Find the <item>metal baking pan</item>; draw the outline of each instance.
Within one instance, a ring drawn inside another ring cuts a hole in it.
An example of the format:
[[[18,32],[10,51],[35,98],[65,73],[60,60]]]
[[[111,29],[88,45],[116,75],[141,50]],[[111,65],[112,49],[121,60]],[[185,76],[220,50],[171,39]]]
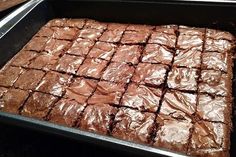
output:
[[[0,68],[17,53],[46,22],[53,18],[60,18],[64,17],[71,18],[90,18],[106,22],[138,23],[143,24],[151,24],[155,25],[162,24],[179,24],[200,27],[220,28],[220,29],[228,31],[236,35],[236,1],[227,1],[199,0],[157,1],[151,1],[113,0],[78,0],[56,1],[33,0],[28,2],[21,7],[10,14],[0,22]],[[96,134],[62,126],[17,115],[0,112],[0,123],[6,123],[59,135],[86,142],[93,143],[106,147],[139,154],[145,156],[186,156],[181,154],[162,149],[155,148],[148,146],[125,141],[106,136]],[[231,156],[236,155],[236,150],[232,148],[236,148],[236,132],[233,132],[231,136]],[[233,89],[236,90],[236,85],[234,82]],[[236,125],[236,117],[232,120]],[[236,76],[236,70],[234,67],[234,76]],[[233,95],[236,96],[236,91],[233,91]]]

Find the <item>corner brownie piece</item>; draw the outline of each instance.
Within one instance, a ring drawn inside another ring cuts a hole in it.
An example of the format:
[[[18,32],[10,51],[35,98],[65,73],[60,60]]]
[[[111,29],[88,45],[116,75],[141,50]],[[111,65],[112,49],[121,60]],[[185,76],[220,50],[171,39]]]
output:
[[[175,48],[176,39],[177,39],[176,35],[174,34],[175,35],[168,34],[161,32],[154,32],[153,34],[152,32],[150,39],[149,38],[148,43],[153,43],[157,44],[164,45],[171,48]]]
[[[197,69],[181,68],[179,68],[173,67],[171,71],[169,72],[168,77],[167,84],[169,88],[178,89],[180,90],[195,91],[197,90],[197,80],[199,76],[198,71]]]
[[[104,72],[102,76],[102,80],[110,81],[114,82],[129,83],[132,76],[134,72],[134,68],[133,66],[129,66],[129,65],[123,62],[123,63],[114,62],[110,64]]]
[[[79,28],[79,29],[83,28],[83,27],[85,24],[85,19],[66,19],[66,22],[64,24],[65,27],[72,27]]]
[[[102,34],[103,30],[99,29],[87,28],[82,29],[79,33],[79,36],[78,37],[82,38],[87,39],[94,40],[92,41],[98,40],[98,39]]]
[[[17,53],[11,61],[11,65],[16,66],[26,67],[31,63],[31,59],[32,60],[38,56],[39,55],[38,53],[33,51],[29,51],[21,50],[21,51]]]
[[[225,97],[223,97],[215,96],[215,97],[204,94],[200,94],[198,99],[197,113],[200,117],[202,119],[210,121],[220,122],[228,124],[231,118],[229,115],[230,115],[231,109],[232,107],[229,100]]]
[[[164,64],[171,65],[171,64],[173,57],[173,51],[164,46],[162,46],[158,44],[147,44],[145,48],[142,56],[143,56],[142,58],[142,62],[153,63],[160,63]]]
[[[205,93],[222,96],[226,96],[230,95],[230,90],[231,88],[230,81],[231,83],[230,79],[231,79],[229,75],[225,74],[220,71],[212,70],[202,70],[201,73],[200,81],[199,86],[199,90],[201,93]]]
[[[232,49],[234,45],[233,42],[231,42],[227,40],[222,39],[216,40],[210,38],[206,38],[205,45],[205,51],[215,52],[224,53],[231,50]]]
[[[154,124],[155,114],[146,112],[147,113],[142,113],[139,111],[127,108],[121,107],[115,117],[114,122],[114,127],[112,131],[112,136],[125,140],[132,141],[140,143],[149,143],[151,139],[151,134],[153,130]]]
[[[29,42],[24,48],[24,50],[31,50],[39,52],[43,50],[45,45],[49,39],[50,38],[44,37],[36,37],[32,38]]]
[[[65,125],[70,127],[74,126],[77,121],[78,119],[79,121],[79,117],[84,109],[86,105],[87,104],[81,104],[76,101],[62,98],[61,100],[60,100],[55,104],[48,117],[49,121],[55,123]]]
[[[38,84],[41,80],[45,74],[45,72],[38,70],[30,69],[26,71],[25,71],[22,73],[14,84],[14,86],[18,88],[27,90],[31,90],[35,89]]]
[[[95,58],[103,59],[109,61],[116,50],[116,46],[117,47],[115,44],[103,42],[96,42],[96,43],[91,50],[88,55],[88,57]]]
[[[94,20],[88,19],[86,22],[85,27],[90,28],[96,29],[99,30],[105,30],[107,28],[107,24],[105,23]]]
[[[137,85],[133,83],[129,84],[128,88],[124,95],[123,94],[122,100],[120,105],[138,109],[138,110],[143,111],[145,111],[156,112],[158,109],[162,93],[162,90],[157,88],[148,87],[143,85]]]
[[[188,148],[189,139],[191,136],[191,131],[193,124],[192,124],[190,119],[175,119],[171,117],[164,115],[158,115],[156,119],[157,127],[156,137],[155,137],[153,146],[160,148],[160,147],[169,149],[175,151],[179,151],[185,153],[187,152]]]
[[[18,78],[23,71],[24,73],[24,69],[23,69],[19,67],[14,67],[8,66],[0,70],[0,86],[9,87],[9,86],[13,86],[14,83]]]
[[[97,85],[98,81],[96,80],[89,79],[83,78],[77,77],[79,78],[75,78],[73,82],[71,83],[69,87],[66,88],[65,98],[66,96],[66,98],[75,100],[80,103],[85,103],[89,96],[91,96],[95,89]]]
[[[62,74],[57,72],[53,72],[51,71],[47,73],[43,78],[36,88],[37,91],[43,92],[57,96],[62,96],[62,95],[64,91],[66,86],[70,83],[71,78],[72,77],[66,74]]]
[[[147,40],[150,34],[150,32],[146,31],[125,31],[121,39],[121,43],[124,44],[134,44],[145,43]]]
[[[64,40],[50,39],[46,44],[44,50],[50,54],[57,56],[59,56],[66,51],[69,47],[71,42],[69,41]]]
[[[66,52],[66,53],[74,55],[84,56],[87,55],[90,50],[93,46],[94,45],[94,41],[87,39],[86,39],[79,38],[75,40],[72,45]]]
[[[122,45],[120,46],[119,46],[115,54],[112,59],[112,61],[117,62],[124,62],[133,64],[137,64],[139,62],[139,58],[141,54],[142,48],[141,46],[137,45]]]
[[[112,124],[113,120],[112,120],[115,115],[117,112],[117,108],[110,106],[107,104],[97,104],[95,105],[91,105],[87,106],[82,115],[79,127],[80,128],[84,130],[85,130],[102,134],[106,135],[107,134],[110,132],[110,128]]]
[[[100,41],[107,42],[115,43],[120,41],[123,34],[124,30],[115,29],[113,30],[106,30],[99,39]]]
[[[77,72],[77,75],[86,77],[90,77],[98,79],[101,77],[102,73],[106,67],[108,63],[108,61],[102,60],[97,58],[93,58],[93,59],[88,58],[84,60],[83,64],[82,64]]]
[[[77,74],[76,73],[82,63],[84,59],[84,57],[70,55],[64,54],[55,65],[53,65],[52,69],[56,70],[56,71],[69,73],[73,74]]]
[[[29,92],[27,91],[23,91],[25,90],[11,88],[10,90],[9,88],[7,92],[6,90],[3,94],[2,99],[0,96],[0,110],[5,112],[16,113],[14,114],[19,114],[19,109],[23,104],[29,95]]]
[[[145,84],[153,86],[159,86],[163,84],[165,80],[167,71],[168,70],[168,66],[159,64],[141,63],[139,63],[136,69],[133,78],[132,76],[132,81],[137,83],[140,84]]]
[[[90,99],[88,100],[88,104],[101,104],[99,103],[106,104],[119,104],[121,97],[125,90],[125,84],[121,83],[115,83],[103,81],[100,81],[98,84],[96,89],[94,93]]]
[[[223,39],[227,40],[232,41],[235,39],[233,35],[231,33],[219,30],[211,29],[206,29],[206,36],[207,38],[211,38],[217,40]]]
[[[200,51],[196,49],[188,49],[184,50],[176,50],[176,53],[174,59],[173,65],[176,66],[192,68],[200,68],[201,66],[201,51]]]
[[[57,100],[58,98],[53,96],[49,94],[40,93],[38,92],[34,92],[27,100],[24,105],[23,110],[21,112],[22,115],[30,117],[42,119],[45,118],[52,107]]]

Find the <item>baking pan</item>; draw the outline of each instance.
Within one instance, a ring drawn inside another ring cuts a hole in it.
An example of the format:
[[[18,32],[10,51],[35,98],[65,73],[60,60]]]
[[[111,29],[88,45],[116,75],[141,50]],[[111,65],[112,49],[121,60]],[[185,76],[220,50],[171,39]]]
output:
[[[97,0],[79,0],[55,1],[33,0],[28,2],[21,7],[10,14],[0,22],[0,68],[17,53],[46,22],[53,18],[60,18],[64,17],[71,18],[90,18],[106,22],[136,23],[157,25],[162,24],[178,24],[199,27],[207,27],[220,29],[228,31],[236,35],[236,1],[218,1],[206,0],[198,1],[194,0],[190,1],[185,0],[171,1],[145,1],[109,0],[105,0],[101,1]],[[139,154],[145,156],[186,156],[181,154],[162,149],[154,148],[146,145],[138,144],[96,134],[62,126],[17,115],[0,112],[0,122],[19,126],[68,137],[77,140],[92,143],[106,147]],[[232,149],[236,147],[236,132],[233,132],[231,136],[231,156],[236,155],[236,150]],[[233,95],[236,96],[235,88],[236,86],[234,81],[233,86]],[[236,74],[236,70],[234,67],[234,77]],[[233,121],[235,126],[236,120],[234,117]]]

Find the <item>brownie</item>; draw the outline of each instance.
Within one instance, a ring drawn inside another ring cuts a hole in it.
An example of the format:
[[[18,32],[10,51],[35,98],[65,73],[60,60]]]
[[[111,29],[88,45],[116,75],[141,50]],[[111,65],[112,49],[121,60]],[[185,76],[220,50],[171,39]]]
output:
[[[28,69],[30,70],[27,70],[22,73],[14,84],[15,87],[22,89],[28,90],[32,90],[36,88],[36,87],[39,83],[45,74],[46,73],[40,70]]]
[[[123,62],[124,63],[113,62],[115,63],[111,63],[104,72],[102,76],[102,79],[107,81],[118,82],[125,83],[129,83],[130,80],[134,72],[134,67],[130,66],[127,64]]]
[[[83,27],[85,24],[85,19],[67,19],[65,23],[64,22],[64,26],[68,27],[72,27],[79,28],[79,29],[83,28]]]
[[[164,64],[171,65],[171,64],[173,57],[173,51],[164,46],[162,46],[158,44],[147,44],[142,55],[142,62],[153,63],[160,63]]]
[[[157,44],[164,45],[171,48],[175,48],[176,39],[177,39],[176,35],[174,34],[175,35],[168,34],[161,32],[154,32],[153,34],[152,32],[150,39],[149,38],[148,43],[153,43]]]
[[[20,74],[25,70],[19,67],[16,67],[8,66],[0,70],[0,86],[4,86],[6,87],[13,86],[14,82],[17,80],[20,75]]]
[[[22,115],[35,118],[42,119],[46,117],[48,113],[51,109],[55,103],[58,99],[58,98],[49,94],[40,93],[38,92],[34,92],[27,100],[25,103],[23,108],[21,112]]]
[[[105,23],[94,20],[88,19],[86,22],[85,27],[90,28],[96,29],[99,30],[105,30],[107,28],[107,24]]]
[[[49,38],[53,36],[54,30],[52,28],[43,26],[35,36],[42,37],[48,37]]]
[[[206,29],[205,31],[205,28],[199,28],[186,26],[180,25],[178,30],[180,34],[187,35],[195,36],[199,36],[203,37],[205,33]]]
[[[45,44],[48,42],[49,38],[45,37],[35,37],[33,38],[29,41],[29,42],[24,48],[24,50],[31,50],[39,52],[43,50],[44,50]]]
[[[203,43],[203,38],[202,36],[192,35],[187,35],[183,34],[183,35],[180,34],[178,38],[177,44],[177,48],[182,49],[198,49],[196,50],[202,51]]]
[[[48,22],[45,26],[48,27],[54,27],[52,26],[57,27],[63,27],[65,25],[66,21],[66,19],[65,18],[61,19],[56,19],[58,18],[54,19],[53,19],[49,21]]]
[[[210,149],[205,149],[201,150],[193,151],[187,154],[194,156],[198,156],[202,157],[200,156],[209,157],[228,157],[230,156],[229,151],[221,148],[208,148]]]
[[[124,44],[135,44],[144,43],[146,42],[148,38],[150,33],[146,31],[125,31],[121,39],[121,43]]]
[[[52,37],[56,39],[67,40],[72,40],[76,37],[78,30],[76,28],[64,27],[63,28],[57,27],[53,27],[54,32]]]
[[[47,70],[51,69],[54,64],[56,64],[59,59],[59,56],[55,56],[51,54],[49,54],[45,52],[43,52],[43,54],[42,52],[40,56],[39,54],[36,58],[32,59],[32,60],[28,67],[31,68],[43,70]]]
[[[119,46],[115,54],[112,59],[112,61],[117,62],[124,62],[133,64],[137,64],[139,62],[139,58],[141,54],[142,48],[141,46],[137,45],[122,45],[120,46]]]
[[[155,28],[155,26],[148,25],[134,24],[129,24],[127,28],[126,29],[126,30],[135,31],[144,31],[149,32]]]
[[[231,110],[232,105],[229,105],[230,102],[225,97],[221,97],[217,96],[213,97],[205,94],[200,94],[198,99],[197,111],[197,115],[199,115],[201,119],[218,122],[228,123],[229,125],[230,117],[229,117]]]
[[[169,72],[167,82],[168,87],[171,88],[181,90],[192,91],[196,91],[197,89],[197,80],[199,76],[198,71],[197,69],[181,68],[179,68],[173,67],[171,71]]]
[[[99,39],[101,41],[114,43],[119,42],[123,34],[124,30],[117,29],[113,29],[111,30],[106,30]]]
[[[222,53],[210,52],[206,52],[202,54],[202,69],[209,69],[218,70],[222,71],[227,72],[229,64],[229,57],[232,57],[227,53]]]
[[[107,30],[122,30],[123,31],[127,28],[128,24],[116,23],[108,23],[107,28]]]
[[[95,105],[91,105],[87,106],[82,115],[79,127],[81,129],[106,135],[107,134],[110,132],[110,127],[112,124],[112,118],[115,117],[117,110],[115,107],[110,106],[106,104],[97,104]]]
[[[59,72],[53,72],[51,71],[47,73],[43,78],[36,88],[37,91],[43,92],[57,96],[62,96],[63,92],[65,91],[65,87],[70,83],[71,77],[69,75],[65,74],[57,73]]]
[[[231,34],[231,33],[219,30],[211,29],[206,29],[206,36],[207,38],[211,38],[217,40],[223,39],[231,41],[235,40],[234,36]]]
[[[88,57],[94,58],[98,58],[103,59],[109,61],[116,50],[116,46],[117,47],[115,44],[103,42],[96,42],[96,43],[91,50],[88,55]]]
[[[73,74],[77,74],[76,73],[82,63],[84,59],[84,57],[79,56],[75,56],[66,54],[65,53],[55,65],[53,65],[53,69],[60,72],[64,72]]]
[[[165,80],[167,71],[168,70],[168,66],[160,64],[141,63],[140,63],[139,63],[132,78],[132,81],[137,83],[140,84],[145,84],[153,86],[159,86],[163,84]]]
[[[58,124],[60,124],[72,127],[73,126],[74,126],[79,119],[79,117],[84,109],[86,105],[87,104],[81,104],[74,100],[64,99],[60,99],[54,106],[50,113],[48,117],[49,121]]]
[[[79,78],[75,78],[73,82],[71,83],[69,87],[66,88],[66,92],[65,97],[69,99],[73,99],[80,103],[85,103],[89,96],[91,96],[95,89],[97,85],[98,81],[96,80],[82,78],[78,77]]]
[[[129,84],[128,88],[124,95],[123,94],[122,100],[120,105],[129,107],[137,109],[141,111],[145,111],[156,112],[159,106],[160,101],[162,93],[162,90],[157,88],[154,88],[143,85],[137,85],[133,83],[131,84]]]
[[[157,127],[158,125],[156,135],[154,139],[154,146],[160,148],[166,148],[175,151],[179,151],[185,153],[187,152],[188,147],[189,139],[191,136],[191,130],[193,125],[189,119],[177,119],[164,115],[158,115],[156,119]]]
[[[94,45],[94,41],[92,41],[88,39],[85,39],[79,38],[75,40],[72,45],[68,50],[66,53],[76,55],[83,56],[87,55],[90,50],[93,46]]]
[[[155,117],[155,114],[146,112],[147,113],[143,113],[139,111],[127,108],[121,107],[115,117],[114,122],[114,127],[112,131],[112,136],[125,140],[132,141],[140,143],[149,143],[151,139],[151,134],[153,130]]]
[[[2,87],[0,87],[0,99],[2,97],[5,92],[7,92],[8,88]]]
[[[210,38],[206,38],[205,45],[205,51],[215,52],[224,53],[231,50],[234,46],[235,45],[231,42],[227,40],[222,39],[216,40]]]
[[[97,86],[96,90],[95,91],[88,101],[88,104],[119,104],[119,102],[123,93],[125,92],[125,84],[119,83],[115,83],[103,81],[100,81]]]
[[[46,44],[44,50],[50,54],[57,56],[58,56],[65,52],[69,47],[71,42],[69,41],[64,40],[50,39]]]
[[[77,75],[81,76],[90,77],[98,79],[101,77],[102,73],[106,67],[108,63],[108,61],[102,60],[97,58],[93,58],[93,59],[88,58],[84,60],[83,64],[82,64],[77,72]]]
[[[178,26],[176,25],[159,25],[161,26],[156,26],[155,31],[160,32],[167,33],[165,34],[175,35],[178,29]]]
[[[199,86],[199,90],[201,93],[205,93],[222,96],[228,96],[230,93],[231,86],[230,83],[230,79],[231,79],[229,75],[225,74],[220,71],[212,70],[202,70],[201,73],[200,81]]]
[[[197,105],[197,94],[194,94],[182,92],[175,90],[168,90],[165,94],[161,105],[160,114],[161,114],[173,117],[178,119],[178,118],[180,119],[187,116],[191,117],[196,111]]]
[[[79,36],[78,37],[86,39],[89,39],[95,41],[93,40],[98,40],[98,39],[102,34],[103,30],[99,29],[87,28],[82,29],[79,33]]]
[[[11,61],[11,65],[16,66],[26,67],[31,63],[31,59],[32,60],[38,56],[39,55],[38,53],[33,51],[21,50],[21,51],[17,53]]]
[[[201,66],[201,51],[200,51],[196,49],[188,49],[184,50],[176,50],[176,51],[173,64],[175,66],[185,67],[192,68],[200,68]]]
[[[0,96],[0,110],[6,112],[12,113],[19,114],[19,110],[20,108],[23,104],[29,95],[29,92],[27,91],[23,91],[25,90],[10,88],[12,89],[9,89],[3,93],[2,98]]]

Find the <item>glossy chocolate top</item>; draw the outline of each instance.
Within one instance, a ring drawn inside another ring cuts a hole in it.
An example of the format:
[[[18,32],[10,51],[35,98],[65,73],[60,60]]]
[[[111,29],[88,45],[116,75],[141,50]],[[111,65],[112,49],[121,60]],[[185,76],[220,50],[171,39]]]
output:
[[[173,48],[175,47],[176,39],[177,39],[176,35],[167,34],[162,32],[156,32],[152,33],[152,34],[148,42],[149,43],[154,43],[167,46]]]

